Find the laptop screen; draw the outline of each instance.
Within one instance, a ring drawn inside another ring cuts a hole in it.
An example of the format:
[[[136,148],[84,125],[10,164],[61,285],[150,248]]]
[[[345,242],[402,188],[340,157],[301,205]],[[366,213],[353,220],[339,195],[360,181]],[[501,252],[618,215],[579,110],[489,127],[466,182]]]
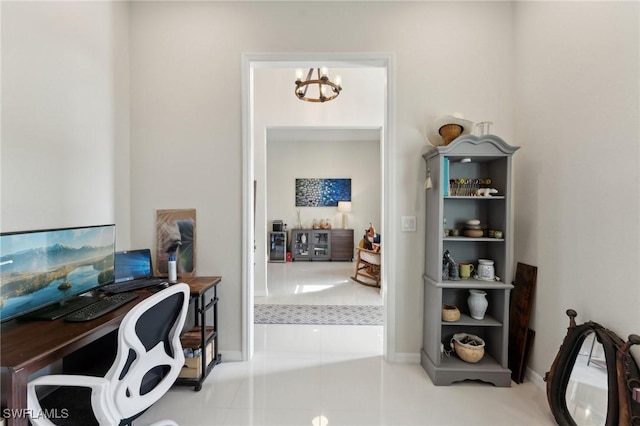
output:
[[[141,250],[120,251],[115,253],[115,277],[114,281],[117,283],[137,279],[151,277],[152,275],[152,271],[151,254],[149,249],[139,249]]]

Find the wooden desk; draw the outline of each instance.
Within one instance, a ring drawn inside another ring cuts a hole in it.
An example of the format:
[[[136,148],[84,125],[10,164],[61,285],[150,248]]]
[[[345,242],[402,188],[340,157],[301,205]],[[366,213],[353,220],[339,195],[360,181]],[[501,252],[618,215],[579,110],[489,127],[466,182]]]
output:
[[[105,336],[118,328],[125,315],[134,306],[154,293],[140,289],[138,298],[127,304],[92,321],[74,323],[63,320],[23,322],[13,320],[3,324],[0,329],[0,403],[2,409],[24,410],[23,415],[8,420],[9,426],[28,425],[28,420],[25,416],[27,407],[26,390],[28,377],[39,370],[60,360],[75,351]],[[199,297],[208,281],[210,287],[212,281],[216,283],[220,281],[220,277],[200,277],[182,280],[191,286],[191,298]]]

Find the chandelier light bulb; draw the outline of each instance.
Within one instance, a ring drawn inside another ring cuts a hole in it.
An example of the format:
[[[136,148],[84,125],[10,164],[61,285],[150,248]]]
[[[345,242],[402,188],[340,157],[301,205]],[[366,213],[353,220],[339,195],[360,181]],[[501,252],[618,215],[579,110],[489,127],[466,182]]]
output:
[[[296,82],[298,82],[302,80],[303,74],[303,70],[301,69],[296,69],[295,75],[296,79]]]

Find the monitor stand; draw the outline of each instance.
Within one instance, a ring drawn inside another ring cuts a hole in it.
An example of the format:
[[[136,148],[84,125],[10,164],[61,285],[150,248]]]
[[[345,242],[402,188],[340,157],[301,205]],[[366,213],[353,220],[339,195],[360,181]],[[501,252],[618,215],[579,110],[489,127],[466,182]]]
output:
[[[58,319],[67,315],[86,306],[94,303],[100,300],[100,296],[77,296],[57,303],[35,311],[29,314],[19,317],[18,320],[23,321],[27,321],[48,320],[50,321]]]

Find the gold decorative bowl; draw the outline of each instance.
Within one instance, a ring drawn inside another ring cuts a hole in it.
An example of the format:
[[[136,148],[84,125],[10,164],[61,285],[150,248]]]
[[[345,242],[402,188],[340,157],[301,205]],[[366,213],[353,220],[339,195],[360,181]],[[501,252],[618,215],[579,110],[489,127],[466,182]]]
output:
[[[442,307],[442,320],[448,322],[455,322],[459,320],[461,316],[459,309],[456,306],[447,304],[443,304]]]

